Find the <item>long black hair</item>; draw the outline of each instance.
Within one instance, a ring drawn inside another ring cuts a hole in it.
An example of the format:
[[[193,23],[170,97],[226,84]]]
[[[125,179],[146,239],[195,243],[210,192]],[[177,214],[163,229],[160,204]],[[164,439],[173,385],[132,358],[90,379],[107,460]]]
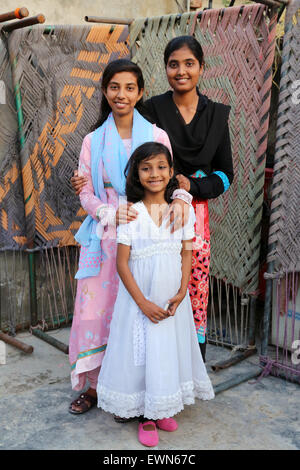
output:
[[[165,155],[170,168],[173,168],[173,161],[169,149],[163,144],[156,142],[146,142],[135,149],[128,162],[125,169],[126,183],[126,194],[129,202],[137,202],[142,200],[144,196],[144,188],[140,182],[138,171],[140,163],[146,159],[150,159],[160,154]],[[171,198],[173,191],[179,187],[177,179],[173,176],[166,187],[164,196],[167,203],[171,203]]]
[[[186,45],[191,51],[200,64],[200,68],[204,63],[204,57],[203,50],[199,42],[192,36],[183,35],[183,36],[176,37],[169,41],[165,49],[164,54],[164,60],[165,66],[167,65],[170,55],[175,51],[180,49]]]
[[[104,70],[102,78],[101,89],[106,91],[109,83],[115,74],[122,72],[131,72],[136,76],[138,88],[139,91],[144,88],[144,81],[142,72],[139,66],[127,59],[119,59],[109,63]],[[111,111],[111,107],[109,105],[104,93],[102,93],[100,108],[100,113],[97,122],[92,126],[91,131],[95,130],[103,124]],[[142,97],[136,104],[135,107],[146,119],[150,120],[144,108],[143,99]]]

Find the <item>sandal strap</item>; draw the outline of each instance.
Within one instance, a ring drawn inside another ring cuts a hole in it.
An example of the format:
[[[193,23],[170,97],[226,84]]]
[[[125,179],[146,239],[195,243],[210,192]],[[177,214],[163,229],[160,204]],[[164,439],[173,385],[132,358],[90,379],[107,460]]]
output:
[[[80,395],[80,398],[86,401],[87,401],[93,405],[97,403],[97,397],[92,396],[86,393],[84,393]]]
[[[86,393],[82,393],[70,404],[76,406],[80,406],[82,405],[84,409],[88,409],[89,408],[97,403],[97,397],[94,397]],[[88,404],[86,403],[87,401],[88,403]]]

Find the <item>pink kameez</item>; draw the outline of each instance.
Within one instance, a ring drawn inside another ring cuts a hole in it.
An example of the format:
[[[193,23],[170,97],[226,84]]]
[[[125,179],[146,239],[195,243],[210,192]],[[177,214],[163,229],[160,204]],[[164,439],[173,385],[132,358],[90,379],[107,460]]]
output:
[[[116,231],[115,227],[109,227],[111,237],[102,239],[101,244],[102,251],[106,256],[98,275],[78,280],[74,312],[69,344],[69,358],[71,366],[71,378],[72,388],[79,391],[85,387],[88,371],[93,371],[101,366],[106,347],[111,319],[118,290],[119,279],[116,268],[116,254],[117,250]],[[86,176],[88,181],[80,193],[81,206],[97,221],[96,211],[105,204],[94,195],[91,173],[91,134],[87,134],[83,141],[79,162],[79,174]],[[154,141],[164,144],[171,150],[170,142],[167,133],[154,125],[153,133]],[[105,187],[107,198],[107,205],[117,210],[119,202],[118,193],[111,187]],[[129,158],[131,151],[131,139],[123,140]],[[104,167],[103,170],[103,181],[106,185],[110,183]],[[108,229],[107,225],[104,230]]]

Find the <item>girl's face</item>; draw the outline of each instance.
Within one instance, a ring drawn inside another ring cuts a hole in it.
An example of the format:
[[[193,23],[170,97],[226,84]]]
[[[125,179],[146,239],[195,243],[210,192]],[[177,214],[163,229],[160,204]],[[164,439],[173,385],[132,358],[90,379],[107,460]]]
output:
[[[133,72],[125,72],[116,73],[109,82],[106,90],[102,90],[114,115],[119,116],[124,116],[133,113],[134,108],[136,104],[141,98],[143,94],[143,89],[139,90],[136,77]]]
[[[203,71],[203,66],[201,66],[198,60],[187,46],[183,46],[183,47],[173,52],[169,57],[166,68],[166,72],[169,83],[173,90],[179,93],[185,93],[194,89],[197,85],[200,77]]]
[[[164,154],[159,154],[144,160],[139,164],[138,169],[138,173],[140,182],[146,191],[153,193],[164,192],[168,184],[170,179],[173,175],[173,168],[170,168],[167,158]]]

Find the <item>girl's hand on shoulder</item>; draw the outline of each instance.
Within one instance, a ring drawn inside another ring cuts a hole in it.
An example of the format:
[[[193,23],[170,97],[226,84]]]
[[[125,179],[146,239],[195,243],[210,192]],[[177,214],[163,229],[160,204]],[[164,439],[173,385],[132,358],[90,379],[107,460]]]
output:
[[[169,303],[168,311],[170,316],[174,316],[176,311],[178,307],[184,298],[186,296],[180,293],[177,293],[173,298],[169,299],[168,303]]]
[[[140,308],[144,314],[146,316],[154,323],[158,323],[168,317],[169,317],[169,313],[165,310],[158,306],[154,303],[146,299],[145,300],[140,306]]]
[[[190,207],[186,202],[181,199],[176,198],[170,205],[169,209],[166,215],[168,219],[166,223],[166,227],[169,227],[174,221],[174,223],[171,229],[171,233],[173,233],[177,230],[183,227],[188,221],[189,217],[189,213]]]
[[[79,176],[78,174],[78,170],[75,170],[73,175],[70,181],[73,188],[77,196],[78,195],[79,195],[87,182],[87,178],[84,176]]]
[[[129,202],[130,203],[120,205],[116,213],[116,223],[117,225],[122,224],[126,224],[136,219],[138,215],[138,213],[135,209],[131,207],[134,204]]]

